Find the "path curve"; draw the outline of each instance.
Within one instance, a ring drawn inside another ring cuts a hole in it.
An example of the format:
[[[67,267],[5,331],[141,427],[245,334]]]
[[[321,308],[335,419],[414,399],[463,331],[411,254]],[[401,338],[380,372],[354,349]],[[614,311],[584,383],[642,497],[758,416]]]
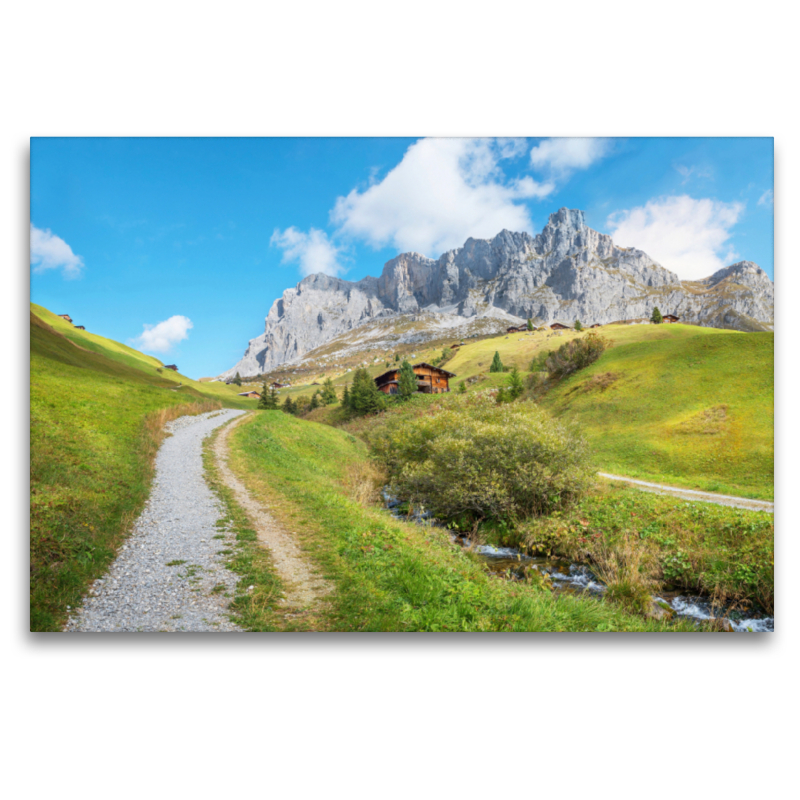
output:
[[[155,459],[155,474],[149,498],[129,537],[122,545],[116,558],[105,575],[93,583],[81,609],[73,611],[64,630],[80,632],[192,631],[241,631],[228,617],[228,606],[239,577],[226,567],[226,554],[218,552],[234,545],[233,534],[220,531],[215,524],[225,514],[221,504],[205,482],[202,458],[202,441],[216,428],[245,412],[227,409],[194,416],[185,416],[167,424],[166,430],[172,434],[162,444]]]
[[[227,442],[229,434],[245,417],[241,417],[222,429],[213,444],[213,451],[220,476],[233,493],[236,501],[244,510],[253,526],[261,543],[270,551],[276,569],[286,589],[281,602],[285,614],[299,613],[313,606],[332,588],[315,570],[303,553],[293,534],[289,531],[264,507],[251,497],[245,486],[229,468]]]
[[[599,476],[612,480],[633,484],[641,490],[661,494],[670,495],[687,500],[705,502],[757,511],[763,511],[774,514],[774,503],[772,502],[699,491],[644,481],[627,477],[602,472],[598,472]]]

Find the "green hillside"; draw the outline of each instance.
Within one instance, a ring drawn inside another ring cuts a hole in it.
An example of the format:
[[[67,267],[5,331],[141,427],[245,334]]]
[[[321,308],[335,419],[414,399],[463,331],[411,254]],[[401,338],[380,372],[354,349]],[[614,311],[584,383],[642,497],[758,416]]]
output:
[[[184,413],[197,413],[224,406],[253,408],[256,401],[237,397],[235,388],[217,384],[200,384],[166,370],[159,374],[159,361],[111,340],[74,330],[67,322],[41,308],[32,306],[30,322],[31,510],[31,630],[59,630],[65,619],[67,606],[76,604],[90,582],[104,572],[147,496],[154,457],[163,423]]]
[[[613,345],[594,365],[569,377],[546,394],[540,401],[555,414],[577,420],[586,432],[602,471],[730,494],[769,499],[773,498],[774,468],[773,361],[774,333],[741,333],[677,325],[664,326],[637,326],[626,336],[609,332]]]

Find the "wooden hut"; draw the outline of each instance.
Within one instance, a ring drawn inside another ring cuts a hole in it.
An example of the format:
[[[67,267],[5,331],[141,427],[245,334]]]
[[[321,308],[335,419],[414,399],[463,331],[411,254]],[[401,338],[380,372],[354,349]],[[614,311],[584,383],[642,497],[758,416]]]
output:
[[[517,333],[528,332],[527,324],[520,326],[512,326],[507,329],[507,333]]]
[[[662,320],[663,323],[667,323],[670,324],[679,322],[679,317],[671,314],[666,314],[668,315],[663,315]]]
[[[595,323],[588,327],[593,328],[597,328],[602,326],[598,323]]]
[[[77,326],[75,326],[77,330],[85,330],[85,326],[79,325]]]
[[[173,365],[164,365],[164,368],[172,370],[176,372],[178,371],[178,367],[176,365],[172,364]]]
[[[70,323],[74,322],[73,321],[71,317],[67,314],[59,314],[61,315],[57,315]]]
[[[260,393],[254,390],[238,393],[239,397],[240,396],[257,399],[260,398]]]
[[[571,330],[570,326],[568,326],[560,322],[556,321],[550,325],[550,330]]]
[[[455,374],[424,362],[411,366],[417,378],[417,391],[424,393],[444,393],[449,392],[449,378],[456,377]],[[379,390],[386,394],[394,395],[398,393],[400,368],[396,368],[381,374],[374,379]]]

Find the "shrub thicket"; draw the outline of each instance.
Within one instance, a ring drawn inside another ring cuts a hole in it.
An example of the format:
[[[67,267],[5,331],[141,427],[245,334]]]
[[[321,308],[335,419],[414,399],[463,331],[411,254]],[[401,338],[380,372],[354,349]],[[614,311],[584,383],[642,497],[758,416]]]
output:
[[[549,374],[556,377],[564,377],[588,366],[599,358],[608,345],[608,341],[603,337],[596,334],[589,334],[583,338],[570,340],[564,344],[556,351],[547,357],[545,364]]]
[[[368,435],[374,457],[387,467],[393,493],[416,504],[422,504],[441,518],[450,519],[463,515],[476,519],[519,519],[545,514],[566,506],[586,491],[592,483],[593,476],[584,439],[572,428],[550,417],[543,409],[532,403],[496,404],[490,394],[455,396],[438,408],[409,407],[409,413],[391,415]]]

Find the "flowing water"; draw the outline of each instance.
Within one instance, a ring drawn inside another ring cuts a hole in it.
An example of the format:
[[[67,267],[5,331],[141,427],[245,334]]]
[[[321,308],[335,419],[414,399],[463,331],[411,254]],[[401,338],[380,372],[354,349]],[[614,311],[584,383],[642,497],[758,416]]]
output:
[[[466,536],[449,532],[454,542],[460,546],[468,549],[480,560],[490,572],[511,580],[525,580],[534,570],[548,580],[555,593],[589,594],[598,597],[604,594],[606,587],[592,572],[589,567],[560,559],[527,556],[515,548],[484,545],[473,546]],[[653,598],[654,602],[664,609],[668,608],[678,617],[690,619],[699,623],[714,620],[734,632],[774,632],[774,617],[749,616],[738,610],[716,606],[707,598],[683,595],[678,593],[663,592]],[[409,514],[400,510],[403,504],[384,490],[383,495],[387,507],[396,518],[427,526],[440,526],[429,510],[414,510]]]

